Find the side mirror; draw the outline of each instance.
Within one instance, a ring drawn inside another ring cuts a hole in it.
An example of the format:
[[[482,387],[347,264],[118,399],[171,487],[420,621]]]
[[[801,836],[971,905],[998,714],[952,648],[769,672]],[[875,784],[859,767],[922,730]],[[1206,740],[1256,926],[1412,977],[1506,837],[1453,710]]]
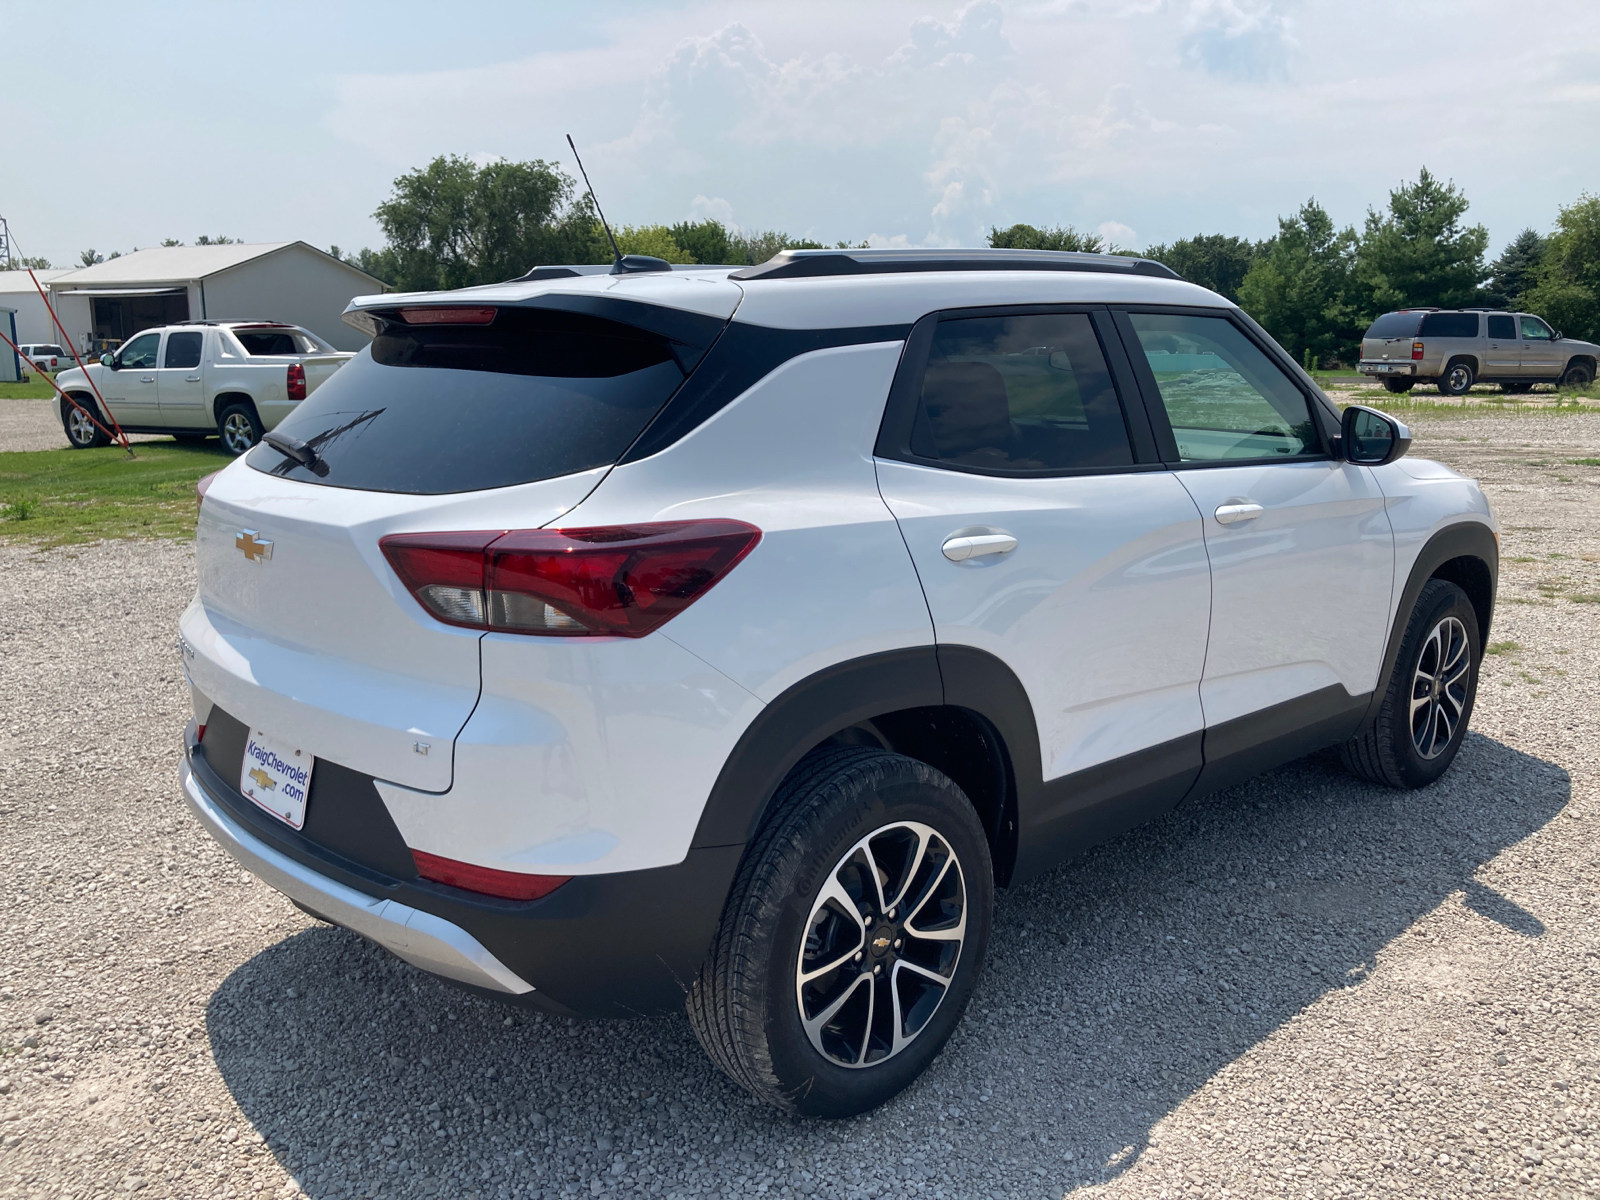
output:
[[[1341,456],[1347,461],[1358,465],[1380,466],[1390,463],[1407,453],[1412,439],[1409,428],[1394,418],[1369,407],[1353,405],[1344,410],[1341,422]]]
[[[108,352],[102,354],[100,358],[101,365],[113,371],[119,369],[114,354]]]

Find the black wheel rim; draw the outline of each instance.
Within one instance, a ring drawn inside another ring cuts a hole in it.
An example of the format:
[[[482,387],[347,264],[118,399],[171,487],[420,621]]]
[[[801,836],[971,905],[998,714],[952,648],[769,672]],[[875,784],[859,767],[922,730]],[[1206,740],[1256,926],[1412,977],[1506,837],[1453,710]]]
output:
[[[1441,620],[1426,636],[1414,675],[1411,696],[1410,725],[1413,744],[1421,759],[1430,760],[1445,752],[1459,731],[1465,711],[1471,666],[1469,645],[1465,628],[1459,619],[1452,616]]]
[[[966,936],[967,900],[962,867],[950,843],[932,827],[916,822],[898,822],[879,828],[853,845],[827,876],[811,907],[796,968],[796,998],[801,1022],[814,1049],[838,1066],[870,1068],[900,1054],[922,1034],[950,990]]]

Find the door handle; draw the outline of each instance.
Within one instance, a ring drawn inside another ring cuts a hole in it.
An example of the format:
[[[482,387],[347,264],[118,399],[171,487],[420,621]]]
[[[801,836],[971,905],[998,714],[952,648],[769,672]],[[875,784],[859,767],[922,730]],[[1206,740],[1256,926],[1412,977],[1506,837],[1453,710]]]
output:
[[[195,376],[189,376],[185,377],[185,382],[199,382],[201,377],[197,375]]]
[[[1219,524],[1228,525],[1257,519],[1263,512],[1263,505],[1248,501],[1234,501],[1219,506],[1215,511],[1215,518]]]
[[[1016,538],[1007,534],[985,534],[952,537],[945,541],[941,548],[945,557],[952,562],[961,562],[976,557],[1007,553],[1016,548],[1018,543]]]
[[[140,377],[139,381],[142,383],[155,383],[155,377],[151,376]]]

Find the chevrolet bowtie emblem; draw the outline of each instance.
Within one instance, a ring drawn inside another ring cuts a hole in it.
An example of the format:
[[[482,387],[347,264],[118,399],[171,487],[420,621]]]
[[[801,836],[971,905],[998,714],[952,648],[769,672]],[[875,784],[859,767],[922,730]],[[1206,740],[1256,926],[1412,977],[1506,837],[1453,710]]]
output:
[[[260,539],[256,530],[244,529],[236,537],[235,545],[251,562],[260,563],[271,559],[274,543],[270,540]]]
[[[262,790],[273,790],[277,787],[275,782],[261,767],[256,767],[249,772],[249,776]]]

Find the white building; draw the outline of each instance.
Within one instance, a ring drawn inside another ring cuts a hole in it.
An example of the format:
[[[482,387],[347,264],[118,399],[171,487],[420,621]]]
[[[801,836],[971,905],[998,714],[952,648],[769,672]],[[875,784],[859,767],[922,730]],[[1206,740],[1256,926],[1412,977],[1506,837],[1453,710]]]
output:
[[[97,353],[120,344],[143,328],[193,319],[255,319],[287,322],[307,328],[341,350],[361,350],[368,338],[339,319],[352,297],[384,291],[383,283],[305,242],[288,242],[150,248],[59,275],[47,284],[58,315],[78,349]]]
[[[15,313],[18,344],[40,343],[56,344],[61,341],[59,334],[54,328],[45,305],[28,272],[24,270],[0,271],[0,306]],[[64,270],[40,270],[33,273],[47,290],[52,281],[69,273]],[[0,344],[0,350],[10,354],[9,349]]]

